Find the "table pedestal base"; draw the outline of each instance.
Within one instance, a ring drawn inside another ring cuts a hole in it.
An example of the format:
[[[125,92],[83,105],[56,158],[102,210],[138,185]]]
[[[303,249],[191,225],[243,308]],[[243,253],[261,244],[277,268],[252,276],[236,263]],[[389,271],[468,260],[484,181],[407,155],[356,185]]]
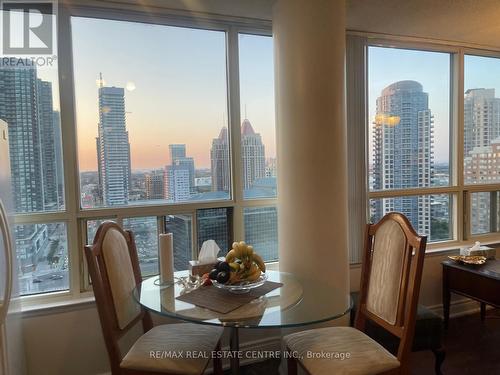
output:
[[[236,375],[240,374],[239,369],[240,362],[239,357],[239,328],[237,327],[231,327],[230,330],[230,352],[231,350],[230,364],[231,374]]]

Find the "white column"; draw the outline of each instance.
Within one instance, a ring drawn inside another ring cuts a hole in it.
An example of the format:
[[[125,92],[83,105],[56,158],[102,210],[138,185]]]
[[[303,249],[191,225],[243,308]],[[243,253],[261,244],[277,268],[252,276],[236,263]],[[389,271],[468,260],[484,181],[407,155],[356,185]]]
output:
[[[280,270],[315,280],[324,285],[330,285],[348,292],[348,235],[346,153],[346,134],[344,86],[345,74],[345,0],[277,0],[273,12],[273,29],[275,49],[275,64],[278,162]]]

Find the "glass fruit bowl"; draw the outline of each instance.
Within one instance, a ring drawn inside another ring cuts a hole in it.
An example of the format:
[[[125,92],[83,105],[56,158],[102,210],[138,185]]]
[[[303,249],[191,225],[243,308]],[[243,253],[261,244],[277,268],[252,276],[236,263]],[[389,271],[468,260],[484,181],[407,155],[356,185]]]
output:
[[[251,282],[247,281],[242,281],[238,283],[232,284],[222,284],[212,279],[212,283],[215,287],[226,290],[233,293],[240,294],[249,292],[251,289],[256,288],[263,285],[266,281],[268,277],[266,273],[262,273],[257,280]]]

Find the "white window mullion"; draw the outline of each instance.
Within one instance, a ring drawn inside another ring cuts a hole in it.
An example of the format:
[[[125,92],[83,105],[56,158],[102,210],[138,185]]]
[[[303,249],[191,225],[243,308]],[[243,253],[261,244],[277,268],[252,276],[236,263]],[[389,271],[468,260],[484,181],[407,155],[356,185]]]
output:
[[[79,210],[79,182],[77,156],[76,131],[76,126],[74,106],[74,92],[71,27],[70,15],[66,6],[61,6],[59,10],[58,25],[58,54],[61,115],[61,133],[62,139],[65,199],[67,212],[71,217],[67,224],[70,289],[73,296],[77,297],[80,293],[80,267],[81,251],[78,232],[77,214]]]
[[[243,186],[241,166],[241,134],[240,125],[241,121],[240,106],[239,67],[238,29],[231,27],[227,34],[227,63],[228,85],[229,127],[230,131],[230,146],[231,164],[232,196],[235,203],[233,218],[233,239],[240,239],[244,238],[244,229],[243,212],[241,205],[243,202]]]

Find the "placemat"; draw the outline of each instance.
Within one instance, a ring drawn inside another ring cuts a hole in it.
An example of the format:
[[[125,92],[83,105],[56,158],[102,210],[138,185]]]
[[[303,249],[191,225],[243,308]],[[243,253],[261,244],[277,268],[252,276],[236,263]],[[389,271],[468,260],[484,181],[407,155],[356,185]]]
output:
[[[213,286],[201,287],[190,292],[175,298],[181,301],[186,302],[218,312],[225,314],[230,312],[275,289],[280,288],[284,284],[270,281],[266,281],[263,285],[250,291],[250,292],[242,294],[236,294]]]

